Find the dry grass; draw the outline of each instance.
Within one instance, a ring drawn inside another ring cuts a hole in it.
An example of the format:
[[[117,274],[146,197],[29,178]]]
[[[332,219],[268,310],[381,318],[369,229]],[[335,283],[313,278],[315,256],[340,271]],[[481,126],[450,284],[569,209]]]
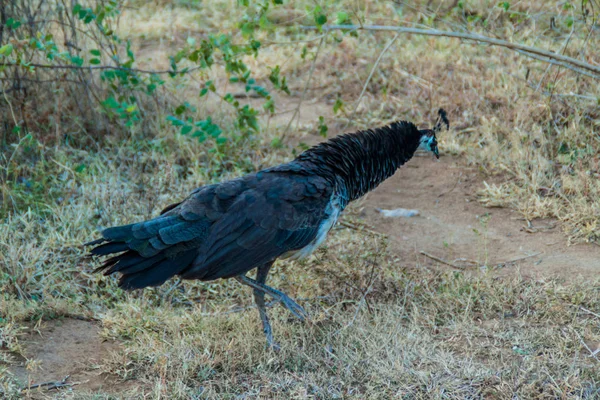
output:
[[[116,288],[115,281],[94,275],[79,245],[96,234],[97,228],[143,219],[202,184],[228,179],[290,158],[291,149],[270,145],[285,133],[288,144],[314,140],[318,115],[325,115],[332,131],[376,126],[400,118],[429,123],[440,105],[449,111],[454,130],[442,137],[440,149],[459,156],[491,176],[480,192],[480,200],[490,207],[514,207],[528,219],[546,216],[559,219],[570,242],[600,241],[600,185],[598,81],[534,61],[501,48],[462,43],[453,39],[400,36],[381,60],[355,114],[353,108],[374,63],[391,36],[383,33],[360,33],[359,37],[329,33],[315,61],[319,33],[295,29],[295,24],[312,22],[302,3],[282,6],[270,15],[274,30],[259,37],[265,45],[257,59],[246,59],[258,80],[266,80],[269,65],[279,64],[291,83],[292,98],[278,98],[278,114],[264,120],[262,134],[232,142],[213,152],[211,144],[199,144],[176,134],[158,114],[144,131],[81,140],[74,146],[49,146],[44,129],[3,148],[2,209],[9,210],[0,224],[0,348],[10,351],[0,353],[0,393],[17,396],[19,384],[2,371],[21,350],[18,334],[26,322],[77,315],[101,319],[104,338],[121,342],[121,350],[99,366],[117,382],[135,379],[136,387],[121,395],[130,398],[445,398],[597,398],[600,394],[600,360],[589,355],[600,346],[599,318],[584,310],[600,311],[598,281],[526,280],[517,272],[500,278],[492,273],[439,273],[395,259],[381,238],[345,229],[335,231],[326,249],[304,263],[279,264],[271,277],[273,285],[303,300],[313,318],[309,324],[295,324],[281,307],[272,308],[275,332],[283,348],[279,355],[265,350],[256,311],[229,312],[252,303],[250,293],[233,282],[169,284],[129,295]],[[371,24],[428,24],[435,13],[435,26],[454,30],[463,28],[565,53],[597,63],[598,34],[586,35],[591,23],[582,21],[577,10],[563,9],[563,2],[536,2],[513,4],[514,16],[486,2],[465,1],[463,9],[449,10],[450,0],[409,3],[347,1],[324,4],[331,21],[340,9]],[[235,1],[202,2],[131,2],[121,19],[122,35],[132,39],[142,67],[166,68],[165,58],[190,35],[198,38],[214,30],[232,31],[242,14]],[[209,111],[232,132],[232,114],[212,97],[196,98],[201,79],[186,78],[163,94],[168,101],[185,99],[197,105],[199,115]],[[313,62],[315,67],[299,123],[286,133],[287,123],[301,96]],[[343,112],[334,116],[330,106],[339,96],[346,104]],[[217,67],[207,76],[226,85],[225,73]],[[110,398],[110,393],[97,393],[89,398]],[[64,393],[55,396],[81,398],[85,395]],[[566,21],[577,16],[573,32]],[[468,22],[479,16],[489,22]]]

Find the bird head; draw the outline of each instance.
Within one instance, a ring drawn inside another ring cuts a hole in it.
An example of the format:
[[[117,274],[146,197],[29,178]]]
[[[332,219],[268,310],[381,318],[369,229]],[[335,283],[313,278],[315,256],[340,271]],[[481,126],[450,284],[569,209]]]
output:
[[[438,113],[438,118],[435,125],[433,129],[429,129],[419,130],[421,134],[419,148],[426,151],[431,152],[439,159],[439,153],[437,139],[436,134],[441,131],[443,123],[449,130],[449,122],[445,110],[439,108]]]
[[[419,148],[426,151],[431,152],[439,159],[439,152],[437,144],[436,133],[432,130],[429,129],[425,130],[420,130],[421,136],[420,141]]]

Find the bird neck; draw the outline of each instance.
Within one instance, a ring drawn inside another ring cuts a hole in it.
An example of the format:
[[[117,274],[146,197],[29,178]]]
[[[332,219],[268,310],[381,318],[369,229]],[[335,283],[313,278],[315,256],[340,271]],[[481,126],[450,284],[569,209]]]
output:
[[[350,201],[356,200],[376,187],[386,179],[392,176],[399,167],[412,158],[419,145],[421,134],[417,128],[410,122],[400,121],[385,127],[348,134],[340,135],[307,150],[297,157],[296,161],[312,164],[322,175],[331,178],[340,194]]]

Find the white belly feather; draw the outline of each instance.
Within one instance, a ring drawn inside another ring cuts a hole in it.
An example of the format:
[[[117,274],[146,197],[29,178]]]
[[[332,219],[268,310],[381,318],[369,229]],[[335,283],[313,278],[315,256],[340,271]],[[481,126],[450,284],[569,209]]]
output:
[[[296,260],[304,258],[310,255],[325,239],[328,233],[338,219],[341,213],[341,208],[336,201],[331,201],[330,206],[331,212],[329,217],[325,220],[323,222],[320,227],[314,240],[307,245],[303,248],[291,254],[290,257],[291,260]]]

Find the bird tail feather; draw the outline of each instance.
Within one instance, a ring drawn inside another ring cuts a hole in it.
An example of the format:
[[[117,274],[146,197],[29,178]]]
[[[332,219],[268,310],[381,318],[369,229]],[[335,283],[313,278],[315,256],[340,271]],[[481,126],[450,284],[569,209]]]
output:
[[[170,278],[180,273],[190,266],[198,254],[197,245],[190,245],[190,242],[172,243],[168,238],[179,235],[185,235],[190,228],[182,224],[176,217],[162,216],[154,219],[134,224],[106,228],[102,233],[102,238],[85,244],[85,246],[95,246],[89,253],[93,256],[100,256],[113,255],[93,272],[103,272],[106,276],[117,272],[121,274],[119,284],[121,288],[130,290],[160,285]],[[166,233],[166,244],[161,235],[161,231]]]

